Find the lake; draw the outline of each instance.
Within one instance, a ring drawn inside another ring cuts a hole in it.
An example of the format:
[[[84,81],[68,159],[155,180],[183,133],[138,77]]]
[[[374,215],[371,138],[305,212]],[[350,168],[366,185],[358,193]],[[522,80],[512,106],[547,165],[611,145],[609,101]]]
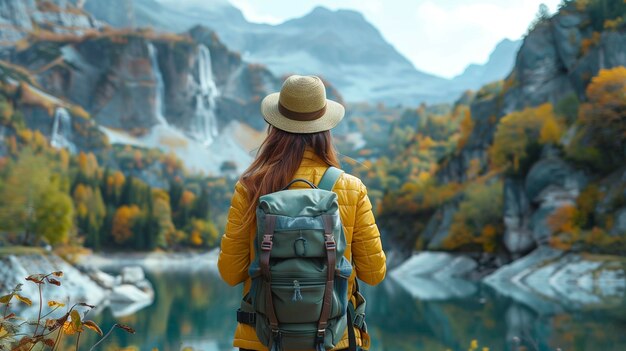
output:
[[[498,295],[487,286],[478,285],[475,294],[470,297],[441,301],[420,301],[411,296],[390,278],[377,287],[362,286],[368,300],[367,321],[372,338],[372,350],[401,350],[454,351],[467,350],[473,340],[477,340],[480,347],[489,347],[490,351],[510,350],[615,351],[626,351],[626,301],[621,301],[617,307],[602,310],[566,311],[557,314],[545,315]],[[123,347],[133,350],[179,350],[186,346],[199,350],[233,350],[231,344],[235,323],[235,312],[240,298],[241,286],[232,288],[223,283],[215,272],[190,273],[169,272],[147,273],[154,286],[156,294],[154,303],[132,315],[116,321],[133,326],[138,332],[133,336],[117,330],[101,349],[112,350]],[[108,309],[94,317],[104,329],[116,322]],[[86,345],[96,339],[91,337],[84,340]]]

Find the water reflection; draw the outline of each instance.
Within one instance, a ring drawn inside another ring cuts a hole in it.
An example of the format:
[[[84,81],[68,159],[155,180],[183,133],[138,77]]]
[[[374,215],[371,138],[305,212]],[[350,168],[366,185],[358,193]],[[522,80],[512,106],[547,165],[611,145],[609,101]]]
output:
[[[468,297],[443,301],[424,301],[415,298],[390,279],[376,287],[362,287],[368,299],[368,324],[373,341],[371,350],[424,350],[428,351],[467,350],[471,340],[477,339],[481,346],[486,346],[493,350],[513,351],[524,345],[528,350],[556,350],[559,346],[562,350],[573,351],[599,350],[614,351],[626,349],[626,301],[618,308],[607,310],[568,312],[555,315],[544,315],[497,294],[485,286],[477,285],[475,293]],[[103,349],[134,346],[141,350],[178,350],[187,345],[197,350],[231,350],[232,335],[235,327],[234,313],[240,298],[240,288],[227,287],[213,272],[179,273],[147,273],[154,286],[156,293],[154,304],[128,317],[120,318],[118,322],[131,325],[137,329],[137,335],[129,335],[119,332],[114,334]],[[96,318],[104,326],[112,325],[116,321],[107,309]],[[514,338],[520,338],[520,345],[515,345]]]

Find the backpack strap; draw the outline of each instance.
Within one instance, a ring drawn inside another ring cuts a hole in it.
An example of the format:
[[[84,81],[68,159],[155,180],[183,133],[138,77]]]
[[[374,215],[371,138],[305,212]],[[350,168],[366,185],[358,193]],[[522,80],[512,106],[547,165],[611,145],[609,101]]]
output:
[[[335,167],[330,166],[325,172],[317,187],[324,190],[331,191],[341,175],[345,172],[344,171]]]

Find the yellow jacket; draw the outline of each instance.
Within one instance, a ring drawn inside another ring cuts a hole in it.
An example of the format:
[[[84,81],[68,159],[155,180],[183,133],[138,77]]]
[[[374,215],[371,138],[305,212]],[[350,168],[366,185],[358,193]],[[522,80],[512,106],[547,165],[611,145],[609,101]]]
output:
[[[369,285],[376,285],[384,279],[386,272],[386,258],[382,248],[379,231],[376,225],[366,188],[358,178],[344,173],[337,182],[333,190],[337,193],[341,216],[347,243],[344,256],[353,262],[354,270],[349,282],[348,291],[351,295],[356,276]],[[255,235],[255,223],[247,227],[243,223],[243,214],[248,207],[248,199],[245,188],[237,182],[232,200],[225,232],[222,239],[218,263],[219,272],[223,280],[232,286],[244,282],[244,295],[249,291],[251,281],[248,274],[248,268],[255,255],[253,243]],[[304,154],[303,160],[294,178],[303,178],[318,184],[328,165],[311,150],[307,149]],[[254,328],[240,322],[236,328],[233,347],[257,350],[268,350],[259,342]],[[369,336],[355,328],[357,344],[365,349],[369,349]],[[348,348],[347,331],[335,349]],[[306,187],[295,183],[292,188]]]

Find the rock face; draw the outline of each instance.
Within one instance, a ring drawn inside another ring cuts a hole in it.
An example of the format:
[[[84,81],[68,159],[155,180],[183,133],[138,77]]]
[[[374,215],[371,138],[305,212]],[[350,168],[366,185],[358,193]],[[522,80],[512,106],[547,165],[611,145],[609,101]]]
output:
[[[75,6],[72,2],[65,0],[44,1],[28,0],[2,0],[0,3],[0,24],[2,24],[2,30],[0,30],[0,53],[10,47],[16,42],[26,37],[28,33],[33,30],[33,26],[37,26],[40,31],[47,31],[58,34],[76,34],[80,35],[96,28],[100,25],[97,22],[90,14]]]
[[[582,189],[586,183],[585,178],[582,172],[578,172],[561,160],[557,158],[549,158],[541,160],[533,165],[526,178],[526,195],[536,207],[531,217],[530,227],[533,233],[533,240],[539,245],[547,245],[552,232],[546,221],[550,215],[560,208],[567,206],[573,206]]]
[[[224,161],[233,161],[236,172],[241,172],[252,160],[250,151],[258,146],[256,137],[241,139],[239,134],[256,134],[247,132],[247,125],[262,131],[266,124],[259,114],[261,97],[280,89],[281,82],[264,67],[242,61],[239,54],[229,51],[218,39],[214,32],[204,27],[195,27],[181,35],[154,33],[150,31],[114,30],[109,28],[83,36],[60,37],[54,40],[35,40],[13,51],[10,58],[14,62],[36,73],[35,78],[41,87],[42,95],[58,100],[58,105],[73,104],[84,108],[98,127],[113,144],[130,144],[175,153],[185,164],[190,171],[201,171],[211,174],[220,174]],[[57,120],[46,109],[24,106],[28,128],[41,130],[47,136],[58,135],[58,145],[69,145],[60,133],[52,133]],[[342,101],[333,87],[328,86],[328,97]],[[75,144],[81,149],[89,149],[91,138]],[[218,139],[223,148],[228,145],[227,153],[212,145]]]
[[[132,131],[137,135],[146,134],[150,128],[160,124],[169,124],[196,140],[210,144],[215,138],[217,133],[235,119],[261,130],[266,124],[259,115],[260,98],[280,89],[281,82],[263,66],[244,62],[238,54],[228,50],[219,40],[214,32],[204,27],[196,26],[183,35],[160,36],[151,32],[139,32],[120,30],[107,30],[88,36],[75,40],[38,41],[12,54],[12,61],[37,72],[37,79],[48,92],[85,108],[101,126]],[[328,98],[341,99],[330,85]]]
[[[523,183],[518,179],[506,179],[504,186],[504,223],[506,228],[503,240],[508,250],[515,253],[522,253],[530,251],[536,245],[533,237],[533,233],[530,227],[530,215],[531,213],[530,202],[526,194]]]
[[[467,181],[467,173],[472,160],[477,161],[483,174],[488,170],[488,149],[492,145],[497,123],[505,114],[549,102],[554,106],[572,94],[582,99],[590,79],[603,69],[626,65],[626,34],[623,30],[607,31],[597,34],[597,44],[582,49],[582,40],[591,37],[593,29],[588,24],[590,20],[588,13],[574,10],[571,5],[551,18],[539,23],[525,38],[519,50],[513,70],[504,84],[485,87],[476,96],[470,107],[474,128],[467,142],[460,152],[446,161],[436,175],[437,180],[442,183],[456,182],[463,183]],[[535,163],[529,166],[529,172],[521,177],[505,177],[504,221],[506,228],[504,243],[511,254],[516,257],[527,253],[535,247],[546,244],[551,234],[545,219],[560,207],[573,204],[587,182],[586,175],[564,161],[558,151],[546,149]],[[434,248],[446,237],[450,220],[456,212],[456,204],[439,210],[431,219],[425,232],[421,234],[429,247]]]

